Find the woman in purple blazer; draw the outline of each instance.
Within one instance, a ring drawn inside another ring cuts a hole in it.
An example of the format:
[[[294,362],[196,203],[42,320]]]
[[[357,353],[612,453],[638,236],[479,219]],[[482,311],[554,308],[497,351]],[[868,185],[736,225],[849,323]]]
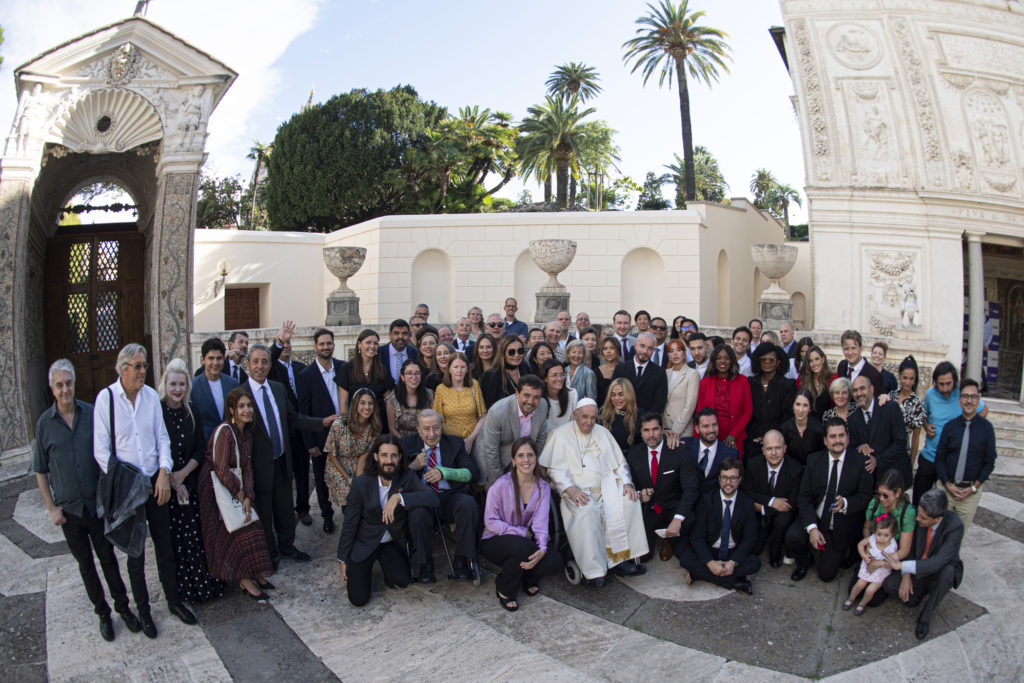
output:
[[[531,597],[539,592],[539,582],[542,577],[557,572],[562,564],[556,548],[548,548],[549,537],[550,487],[539,476],[537,451],[533,440],[523,436],[513,444],[511,470],[497,480],[488,492],[484,514],[484,529],[480,551],[488,560],[501,568],[495,580],[497,598],[504,609],[511,611],[518,609],[517,594],[520,587]]]

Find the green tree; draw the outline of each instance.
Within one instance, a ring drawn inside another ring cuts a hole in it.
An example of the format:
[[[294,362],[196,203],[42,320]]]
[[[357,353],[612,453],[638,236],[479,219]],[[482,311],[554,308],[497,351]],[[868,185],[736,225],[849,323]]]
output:
[[[750,181],[750,190],[754,197],[754,206],[762,210],[766,210],[777,219],[783,220],[785,233],[788,240],[791,236],[788,213],[788,208],[791,202],[795,202],[798,206],[802,206],[802,201],[798,191],[789,185],[780,183],[769,170],[761,168],[755,171]]]
[[[701,11],[690,11],[687,0],[680,0],[677,7],[671,0],[660,0],[659,6],[647,4],[648,14],[635,21],[639,26],[636,37],[623,44],[625,62],[634,61],[631,73],[641,70],[645,86],[652,74],[659,70],[659,88],[668,78],[671,89],[671,77],[675,76],[678,85],[685,166],[684,173],[687,201],[694,201],[696,189],[687,73],[695,80],[710,85],[718,80],[720,71],[728,73],[729,46],[723,40],[729,36],[720,30],[698,25],[705,13]]]
[[[541,168],[546,168],[549,176],[552,164],[556,173],[556,203],[559,208],[566,208],[568,203],[568,184],[570,168],[578,157],[583,135],[582,119],[595,112],[592,107],[581,111],[576,96],[566,100],[560,97],[547,96],[545,104],[531,106],[528,110],[528,117],[521,122],[519,129],[524,142],[519,151],[527,174],[538,174]]]
[[[218,178],[204,174],[201,178],[197,206],[196,226],[203,228],[242,228],[243,200],[243,189],[240,176]]]
[[[662,192],[662,178],[652,172],[648,172],[639,197],[637,205],[637,210],[664,210],[672,208],[670,202],[663,197]]]
[[[616,162],[621,161],[620,150],[614,143],[615,130],[602,120],[584,122],[579,156],[577,161],[580,173],[587,177],[586,189],[588,207],[593,208],[602,204],[600,196],[604,190],[604,181],[607,177],[610,169],[619,170]],[[574,201],[574,193],[570,191],[570,202]]]
[[[546,82],[548,94],[569,99],[577,96],[582,103],[594,98],[603,90],[598,83],[600,77],[596,69],[582,63],[570,62],[557,67]]]
[[[699,145],[694,148],[695,201],[706,201],[727,204],[731,203],[726,194],[729,188],[720,170],[717,159],[703,146]],[[684,208],[686,204],[685,179],[685,164],[678,154],[674,154],[675,163],[663,166],[671,172],[663,176],[663,181],[675,183],[676,188],[676,208]]]
[[[257,207],[258,201],[252,201],[253,194],[259,200],[262,194],[256,190],[261,184],[261,179],[260,174],[273,149],[273,144],[264,144],[255,139],[247,157],[249,159],[255,160],[256,162],[251,183],[249,202],[250,206],[249,214],[249,225],[250,229],[256,229],[257,225],[256,220]]]

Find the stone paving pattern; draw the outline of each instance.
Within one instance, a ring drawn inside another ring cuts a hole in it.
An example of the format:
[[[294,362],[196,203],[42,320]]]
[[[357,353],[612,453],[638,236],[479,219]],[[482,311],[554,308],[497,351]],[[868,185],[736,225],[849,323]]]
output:
[[[0,681],[306,681],[426,679],[431,680],[625,680],[643,677],[694,681],[819,679],[853,682],[883,676],[887,681],[1024,680],[1024,589],[1024,481],[999,477],[987,486],[978,515],[964,542],[965,581],[938,609],[929,638],[921,644],[913,637],[913,615],[894,599],[858,618],[840,609],[853,568],[830,584],[822,584],[812,572],[800,585],[790,581],[791,566],[765,567],[754,578],[753,597],[699,583],[687,588],[677,562],[652,560],[646,577],[616,580],[605,590],[572,586],[560,575],[543,582],[540,597],[520,597],[520,610],[510,615],[497,606],[490,572],[481,587],[445,582],[446,562],[439,542],[434,545],[440,583],[388,592],[378,572],[371,604],[357,610],[347,602],[334,559],[338,532],[327,537],[318,527],[299,527],[297,545],[315,557],[308,566],[285,561],[273,579],[277,587],[270,602],[253,602],[232,586],[224,599],[195,607],[201,625],[187,627],[166,612],[149,546],[147,574],[160,636],[155,642],[127,631],[115,615],[116,641],[105,643],[60,531],[49,522],[32,477],[19,477],[0,485]]]

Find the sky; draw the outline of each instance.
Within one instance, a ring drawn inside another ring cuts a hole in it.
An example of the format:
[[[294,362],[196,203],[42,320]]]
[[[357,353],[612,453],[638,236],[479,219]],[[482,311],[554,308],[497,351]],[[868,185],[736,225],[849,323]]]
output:
[[[648,170],[661,174],[682,150],[678,95],[675,88],[658,88],[656,74],[646,84],[623,63],[622,43],[635,36],[635,20],[647,11],[640,0],[521,0],[516,3],[476,0],[415,1],[411,0],[205,0],[151,0],[146,17],[233,68],[240,75],[209,121],[207,173],[251,176],[253,163],[245,158],[253,140],[270,143],[279,127],[307,101],[311,88],[317,103],[354,88],[387,89],[403,83],[415,87],[421,98],[455,109],[470,104],[508,112],[519,121],[530,105],[544,101],[546,80],[555,67],[574,60],[597,68],[604,91],[589,104],[616,131],[615,141],[621,150],[620,170],[641,184]],[[731,71],[711,87],[691,82],[689,92],[694,143],[704,145],[716,156],[733,196],[750,196],[749,180],[756,169],[766,168],[803,194],[804,173],[798,125],[790,100],[792,84],[768,30],[783,23],[776,0],[691,0],[691,9],[705,10],[704,24],[726,31],[732,51]],[[0,0],[0,24],[5,30],[0,77],[0,124],[10,125],[17,107],[13,70],[41,52],[90,30],[126,17],[134,10],[136,0],[118,0],[101,3],[66,0]],[[791,206],[791,222],[806,222],[806,200],[803,208]],[[515,197],[523,187],[514,182],[499,195]],[[527,187],[537,200],[543,192],[532,183]],[[664,186],[665,197],[674,198],[674,187]]]

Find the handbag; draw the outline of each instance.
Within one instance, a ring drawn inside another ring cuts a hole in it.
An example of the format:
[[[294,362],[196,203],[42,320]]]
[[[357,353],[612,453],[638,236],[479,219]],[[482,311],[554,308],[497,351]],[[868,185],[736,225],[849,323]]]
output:
[[[245,519],[245,512],[241,501],[231,494],[220,480],[216,471],[211,470],[211,477],[216,500],[221,518],[228,532],[231,533],[249,524],[258,521],[258,516],[255,509],[250,508],[251,518],[247,523]],[[233,439],[235,448],[237,469],[230,470],[242,481],[240,466],[240,456],[237,441]],[[222,428],[226,427],[230,428],[227,423],[219,425],[213,437],[215,443]]]

